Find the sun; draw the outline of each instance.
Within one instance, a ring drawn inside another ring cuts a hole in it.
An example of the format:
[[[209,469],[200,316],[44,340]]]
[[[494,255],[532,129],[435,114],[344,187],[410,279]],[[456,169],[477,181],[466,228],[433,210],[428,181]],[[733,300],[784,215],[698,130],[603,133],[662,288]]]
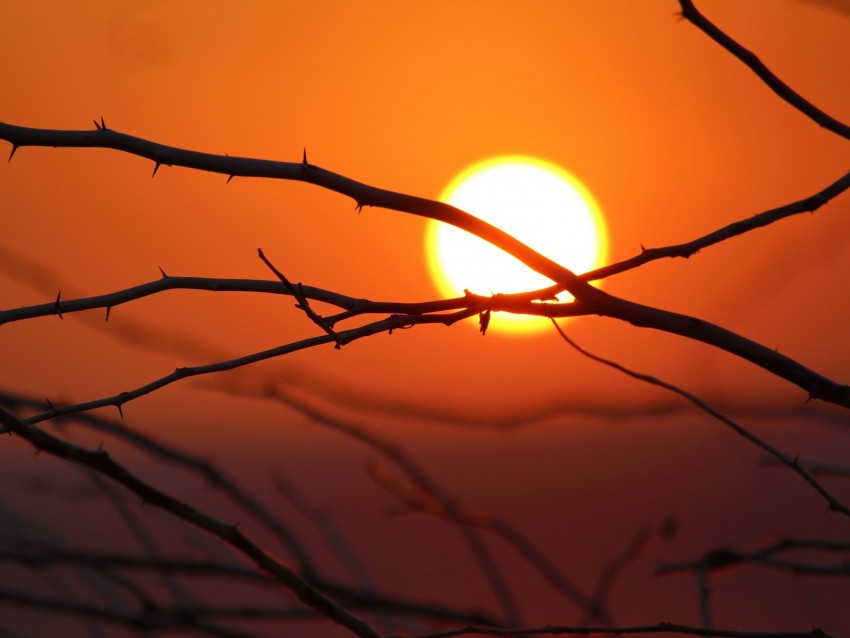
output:
[[[537,251],[579,274],[591,270],[606,262],[608,249],[607,235],[601,209],[588,189],[573,175],[556,165],[536,158],[523,156],[500,156],[474,164],[459,174],[443,191],[439,199],[474,215],[502,229]],[[501,250],[466,232],[444,223],[430,221],[426,234],[426,250],[430,273],[440,292],[449,297],[462,296],[465,289],[481,294],[522,292],[546,287],[552,282]],[[501,312],[493,314],[489,330],[514,334],[527,334],[550,328],[548,319]],[[567,302],[571,297],[566,293],[560,299]]]

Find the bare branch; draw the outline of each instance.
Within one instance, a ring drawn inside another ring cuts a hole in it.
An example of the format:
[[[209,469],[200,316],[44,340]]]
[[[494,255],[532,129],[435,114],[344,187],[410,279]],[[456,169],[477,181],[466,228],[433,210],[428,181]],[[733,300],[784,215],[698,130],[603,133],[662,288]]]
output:
[[[346,343],[338,333],[329,324],[326,320],[313,311],[305,295],[302,284],[293,285],[266,257],[261,249],[258,252],[260,258],[285,286],[289,292],[298,302],[295,307],[300,309],[317,325],[335,341],[337,350]]]
[[[850,126],[832,117],[801,96],[788,85],[776,76],[768,67],[764,65],[756,55],[738,43],[710,21],[699,11],[691,0],[679,0],[682,10],[682,16],[693,24],[748,67],[775,93],[783,100],[808,117],[820,126],[846,139],[850,139]]]
[[[234,369],[261,361],[286,355],[298,351],[334,342],[333,337],[326,335],[306,339],[270,349],[221,362],[199,366],[178,368],[173,372],[137,388],[108,397],[85,402],[56,407],[28,418],[26,422],[32,424],[62,416],[112,406],[120,408],[128,402],[184,379]],[[450,314],[415,316],[397,315],[356,328],[340,332],[342,338],[351,341],[383,332],[391,333],[395,330],[405,329],[418,324],[435,323],[447,325],[476,314],[477,309]]]
[[[565,341],[584,356],[617,370],[633,378],[668,390],[683,397],[700,409],[726,425],[738,434],[763,450],[796,473],[818,493],[822,496],[827,503],[828,509],[850,517],[850,509],[842,503],[834,496],[793,458],[775,448],[727,416],[712,407],[696,396],[674,385],[649,375],[636,372],[622,365],[589,352],[573,341],[553,318],[552,322],[558,332]]]
[[[726,240],[769,225],[786,218],[797,214],[814,212],[850,188],[850,172],[820,191],[803,199],[739,220],[696,239],[680,244],[656,248],[648,248],[632,258],[608,265],[581,275],[582,279],[589,282],[599,280],[639,267],[646,263],[664,258],[688,258],[703,249],[720,243]]]
[[[89,467],[121,484],[139,496],[145,503],[164,510],[193,525],[210,533],[230,545],[280,582],[306,605],[331,620],[346,627],[361,638],[379,638],[378,633],[364,621],[344,609],[323,594],[286,565],[269,554],[240,530],[237,526],[228,525],[201,511],[147,484],[116,462],[103,449],[91,450],[59,439],[28,423],[23,422],[7,410],[0,408],[0,422],[13,433],[26,439],[38,449],[63,459]]]
[[[536,271],[561,284],[576,298],[592,293],[592,288],[568,269],[530,248],[509,234],[474,216],[446,203],[373,187],[305,162],[293,163],[210,154],[168,146],[103,128],[85,131],[54,130],[23,127],[0,122],[0,137],[16,147],[30,146],[111,148],[150,159],[158,165],[179,166],[227,175],[271,178],[307,182],[350,197],[357,203],[358,208],[369,206],[399,211],[444,222],[465,230],[506,251]]]

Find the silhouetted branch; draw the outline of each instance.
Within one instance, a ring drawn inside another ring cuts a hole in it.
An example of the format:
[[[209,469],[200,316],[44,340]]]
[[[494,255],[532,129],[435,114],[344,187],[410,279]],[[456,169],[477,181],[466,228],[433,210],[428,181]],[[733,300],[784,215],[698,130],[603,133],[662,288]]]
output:
[[[552,322],[558,332],[565,341],[584,356],[617,370],[635,379],[663,388],[681,396],[689,401],[700,409],[726,425],[742,437],[754,444],[775,458],[784,465],[795,472],[819,494],[823,497],[827,504],[828,509],[850,517],[850,509],[837,499],[793,458],[775,448],[727,416],[713,408],[698,397],[674,385],[649,375],[636,372],[622,365],[589,352],[570,339],[553,318]]]
[[[70,415],[58,420],[59,425],[66,420],[123,440],[155,458],[181,467],[197,474],[210,485],[226,494],[232,502],[252,515],[276,536],[292,553],[300,571],[309,579],[316,577],[316,568],[308,553],[292,531],[277,517],[239,486],[236,481],[213,463],[172,446],[167,445],[151,436],[135,429],[123,422],[119,423],[96,415],[83,413]],[[0,403],[11,409],[21,407],[42,411],[50,407],[42,401],[0,390]]]
[[[173,372],[132,390],[108,397],[79,403],[53,407],[46,411],[26,419],[27,423],[32,424],[66,415],[82,412],[104,407],[116,407],[123,415],[122,406],[128,402],[153,392],[183,379],[230,370],[262,361],[282,356],[321,345],[336,342],[329,334],[306,339],[226,361],[199,366],[178,368]],[[384,332],[391,333],[395,330],[405,329],[418,324],[437,324],[450,325],[455,322],[478,314],[476,309],[449,314],[416,316],[406,315],[397,315],[359,327],[340,332],[340,336],[348,342]]]
[[[710,21],[699,11],[691,0],[680,0],[682,11],[682,16],[693,24],[748,67],[775,93],[782,99],[819,125],[844,138],[850,139],[850,126],[839,121],[823,111],[801,96],[788,85],[776,76],[768,67],[764,65],[756,55],[738,43]]]
[[[164,510],[191,524],[212,534],[237,550],[279,581],[306,605],[331,620],[344,626],[363,638],[379,638],[377,633],[364,621],[342,608],[324,595],[290,568],[270,555],[246,535],[236,526],[228,525],[194,507],[151,486],[137,477],[115,461],[103,449],[93,450],[75,445],[51,435],[31,424],[21,420],[6,410],[0,407],[0,423],[13,433],[24,438],[39,450],[93,469],[121,484],[142,498],[145,503]]]
[[[788,217],[803,213],[813,213],[850,188],[850,173],[847,173],[819,192],[800,200],[739,220],[686,243],[655,248],[646,248],[639,254],[629,259],[605,266],[580,276],[584,281],[596,281],[639,267],[646,263],[664,258],[688,258],[701,250],[754,230],[765,227]]]
[[[811,459],[798,458],[797,462],[814,476],[818,476],[845,479],[850,478],[850,466],[844,465],[832,464],[821,462]],[[765,464],[778,464],[777,460],[767,456],[764,460]]]
[[[366,207],[376,207],[403,212],[447,223],[467,231],[504,250],[538,272],[561,284],[578,299],[594,290],[568,269],[528,247],[511,235],[480,219],[446,203],[387,190],[370,186],[303,161],[295,163],[210,154],[168,146],[118,132],[105,127],[84,131],[54,130],[23,127],[0,122],[0,138],[11,143],[14,150],[26,146],[36,146],[115,149],[152,160],[157,168],[161,165],[178,166],[227,175],[278,179],[307,182],[352,198],[359,209]]]
[[[800,575],[805,574],[809,575],[835,577],[850,577],[850,565],[845,562],[833,565],[824,565],[775,557],[775,555],[791,551],[814,551],[824,553],[850,553],[850,543],[842,541],[829,541],[805,539],[784,539],[749,552],[726,547],[715,549],[705,554],[699,560],[660,565],[658,574],[703,570],[710,572],[721,571],[745,564],[762,566],[789,572]]]
[[[317,618],[317,613],[301,608],[253,608],[249,607],[228,609],[223,607],[153,607],[134,612],[124,612],[114,608],[39,596],[0,588],[0,603],[37,609],[41,612],[93,619],[131,628],[143,632],[155,632],[180,630],[225,638],[256,638],[255,634],[223,627],[210,623],[214,619],[247,620]]]
[[[375,206],[409,213],[447,223],[462,229],[504,250],[534,270],[548,277],[576,298],[576,302],[563,304],[527,304],[527,312],[550,317],[595,314],[615,318],[637,326],[659,330],[703,342],[741,357],[806,390],[810,397],[850,407],[850,386],[839,384],[762,345],[700,319],[639,304],[615,297],[592,286],[568,269],[531,249],[510,235],[467,213],[444,203],[372,187],[307,163],[290,163],[215,155],[168,147],[101,127],[93,131],[61,131],[23,127],[0,123],[0,138],[9,141],[14,147],[29,146],[93,147],[112,148],[152,159],[158,164],[178,165],[230,175],[245,175],[305,181],[354,198],[360,206]],[[420,317],[415,323],[451,323],[457,319]],[[474,314],[500,307],[480,307]],[[57,299],[56,315],[63,307]],[[120,402],[113,400],[106,404],[120,406]],[[459,318],[473,315],[460,311]],[[348,340],[346,331],[338,335]]]

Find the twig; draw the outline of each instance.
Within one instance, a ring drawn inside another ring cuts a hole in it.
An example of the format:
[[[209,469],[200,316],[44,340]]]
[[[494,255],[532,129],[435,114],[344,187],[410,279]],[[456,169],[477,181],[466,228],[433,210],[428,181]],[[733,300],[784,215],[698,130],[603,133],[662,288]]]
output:
[[[169,374],[129,391],[122,392],[116,395],[90,401],[56,407],[25,419],[29,424],[104,407],[117,407],[120,411],[123,405],[183,379],[230,370],[325,344],[335,342],[331,336],[325,335],[310,338],[221,362],[193,367],[182,367]],[[348,342],[384,332],[391,333],[395,330],[405,329],[417,324],[437,324],[448,325],[477,314],[476,308],[449,314],[416,316],[402,315],[394,315],[382,320],[341,332],[340,336]]]
[[[735,567],[741,564],[751,564],[801,574],[834,577],[850,577],[850,565],[845,562],[835,565],[821,565],[773,557],[788,551],[805,550],[832,553],[844,553],[850,550],[850,543],[842,541],[832,541],[800,539],[784,539],[753,551],[743,551],[726,547],[715,549],[702,556],[699,560],[661,565],[656,573],[663,574],[684,571],[701,571],[710,572],[721,571]]]
[[[802,213],[812,213],[850,188],[850,172],[820,191],[801,200],[768,210],[734,222],[700,237],[685,243],[655,248],[646,248],[639,254],[628,259],[585,273],[579,277],[589,282],[600,280],[638,267],[649,262],[664,258],[688,258],[701,250],[759,228],[765,227],[785,218]],[[538,294],[545,294],[544,290]]]
[[[336,344],[335,348],[339,349],[346,343],[339,333],[335,332],[330,324],[312,309],[306,296],[302,284],[293,285],[266,257],[261,249],[257,249],[260,258],[267,266],[281,281],[290,293],[298,302],[295,307],[302,310],[308,317],[311,321],[317,325],[333,339]]]
[[[709,405],[698,397],[676,386],[649,375],[636,372],[622,365],[589,352],[573,341],[553,318],[552,322],[561,337],[571,346],[586,357],[615,369],[633,378],[665,389],[683,397],[700,409],[726,425],[738,434],[763,450],[794,471],[819,494],[823,497],[827,504],[828,509],[850,517],[850,509],[833,496],[829,491],[798,463],[796,459],[789,456],[770,445],[730,418]]]

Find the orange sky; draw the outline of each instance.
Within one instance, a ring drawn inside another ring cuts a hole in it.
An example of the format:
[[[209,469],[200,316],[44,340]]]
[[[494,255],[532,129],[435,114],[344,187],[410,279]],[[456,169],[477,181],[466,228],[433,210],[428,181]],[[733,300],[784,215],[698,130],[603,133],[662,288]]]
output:
[[[812,193],[846,170],[842,143],[778,101],[738,63],[674,14],[675,2],[620,3],[600,12],[592,3],[547,3],[521,7],[433,2],[427,10],[380,2],[333,10],[258,3],[214,9],[209,3],[149,3],[142,7],[106,2],[37,10],[37,3],[12,3],[3,10],[4,121],[31,126],[82,128],[101,115],[117,130],[196,150],[297,161],[306,145],[311,162],[375,185],[433,198],[467,164],[495,154],[523,153],[559,163],[582,179],[597,196],[608,219],[614,261],[650,247],[687,240],[728,222]],[[175,274],[215,276],[267,276],[254,251],[261,246],[293,279],[359,296],[423,301],[435,296],[422,257],[423,221],[378,209],[355,214],[349,201],[311,186],[238,179],[226,187],[220,177],[165,169],[151,182],[149,162],[107,151],[26,149],[0,174],[7,210],[19,211],[7,225],[3,243],[60,272],[83,293],[104,292],[155,278],[158,265]],[[840,326],[842,313],[827,314],[817,285],[827,276],[839,287],[844,262],[839,201],[813,223],[802,217],[689,260],[655,264],[608,281],[608,289],[630,299],[703,316],[777,347],[828,374],[841,375],[840,357],[818,337]],[[395,393],[424,385],[440,394],[462,385],[462,396],[488,402],[545,398],[587,388],[565,387],[561,377],[575,369],[573,356],[548,356],[559,344],[554,333],[532,340],[476,339],[472,329],[425,328],[393,339],[377,338],[340,352],[311,353],[303,362],[344,377],[368,375]],[[703,9],[822,107],[841,117],[847,109],[841,82],[846,17],[809,2],[784,2],[765,12],[752,3],[707,3]],[[706,366],[735,366],[728,357],[606,321],[582,320],[572,328],[586,345],[699,385]],[[312,332],[304,318],[278,303],[280,313],[225,336],[236,352]],[[193,304],[188,316],[158,313],[152,320],[221,340],[219,318],[200,316]],[[197,302],[229,322],[240,302],[198,296]],[[43,300],[44,294],[7,282],[17,304]],[[521,379],[503,372],[504,361],[523,367]],[[119,312],[145,317],[152,302]],[[435,367],[434,346],[455,364]],[[398,375],[400,362],[414,358],[416,367]],[[583,370],[582,377],[597,386],[595,372]],[[546,355],[546,370],[529,363]],[[819,329],[802,331],[816,315]],[[773,385],[756,371],[752,381]]]
[[[598,198],[607,220],[613,262],[651,247],[687,241],[722,225],[815,193],[848,170],[847,144],[781,102],[738,62],[677,15],[673,0],[588,2],[212,2],[12,1],[0,6],[1,122],[45,128],[84,129],[102,115],[110,128],[177,147],[297,162],[306,146],[310,162],[372,185],[432,198],[465,166],[497,154],[528,154],[559,164],[580,178]],[[0,170],[0,286],[4,308],[50,301],[60,285],[64,298],[113,291],[156,279],[159,266],[172,275],[271,278],[255,254],[258,246],[293,280],[370,299],[422,301],[435,298],[422,247],[425,220],[369,208],[358,214],[350,200],[305,184],[222,177],[163,166],[152,180],[150,161],[108,150],[21,148]],[[848,195],[812,215],[801,216],[682,260],[657,262],[606,281],[605,289],[628,299],[703,317],[766,344],[841,382],[850,380],[844,334],[850,303],[842,292],[850,287]],[[336,352],[331,345],[258,367],[258,371],[330,382],[369,394],[472,414],[505,415],[555,403],[600,408],[645,406],[669,398],[578,357],[553,332],[527,339],[478,334],[472,321],[468,326],[422,327],[353,343]],[[97,398],[141,385],[179,366],[211,362],[219,352],[189,353],[156,335],[166,352],[153,352],[113,339],[132,319],[200,338],[235,356],[317,334],[317,329],[286,300],[231,294],[174,292],[114,309],[108,325],[99,313],[2,326],[3,358],[18,365],[0,376],[2,385],[59,401]],[[825,2],[703,0],[698,6],[813,102],[843,121],[849,120],[850,16]],[[589,349],[686,387],[722,405],[797,406],[806,399],[802,391],[707,347],[596,317],[570,323],[570,334]],[[126,407],[128,414],[196,432],[219,431],[238,414],[241,430],[269,431],[280,416],[248,401],[227,413],[231,401],[187,383]],[[28,283],[45,267],[43,290]]]

